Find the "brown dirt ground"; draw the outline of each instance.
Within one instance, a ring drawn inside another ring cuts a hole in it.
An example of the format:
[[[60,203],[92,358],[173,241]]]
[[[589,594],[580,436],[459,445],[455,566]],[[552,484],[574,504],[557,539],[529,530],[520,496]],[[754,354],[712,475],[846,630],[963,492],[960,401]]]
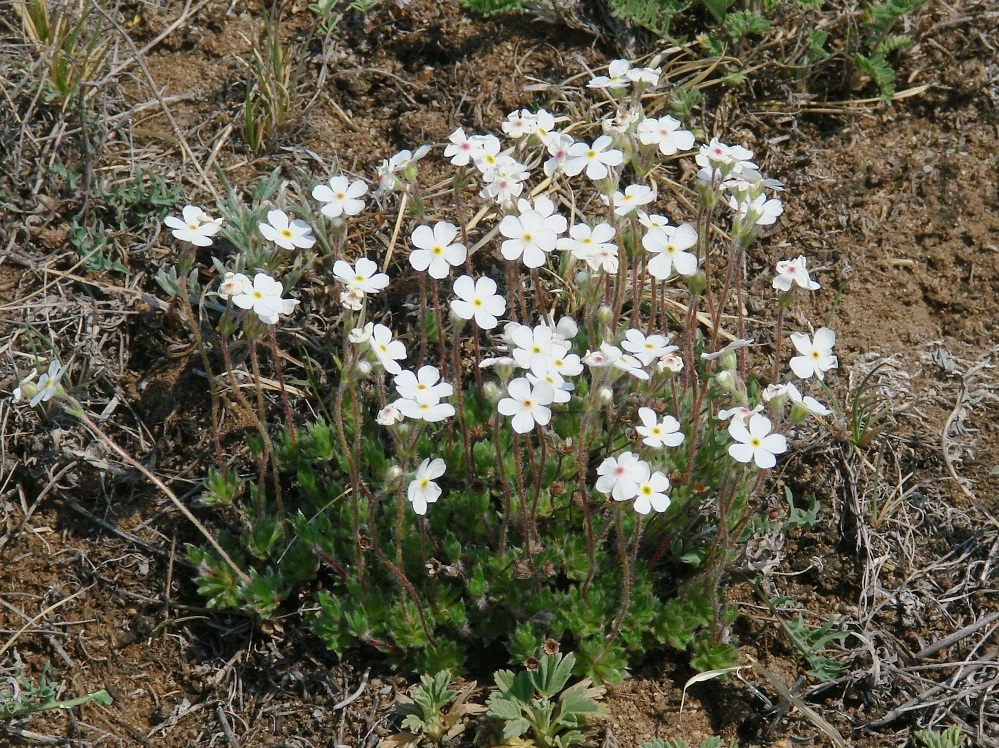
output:
[[[766,606],[747,583],[732,590],[746,612],[737,634],[753,657],[830,721],[852,745],[901,745],[912,727],[962,717],[983,745],[996,745],[995,718],[976,717],[997,711],[990,688],[947,706],[928,699],[919,709],[891,715],[920,689],[903,667],[992,654],[990,677],[995,678],[995,646],[987,641],[918,658],[920,650],[993,610],[988,580],[998,535],[972,502],[994,509],[997,481],[987,475],[999,458],[994,389],[981,362],[995,366],[999,279],[999,64],[994,50],[999,21],[987,4],[931,2],[914,30],[921,41],[903,61],[902,87],[930,84],[928,91],[894,104],[821,104],[800,98],[754,100],[743,87],[713,99],[695,125],[755,149],[767,173],[787,181],[786,212],[776,233],[748,259],[753,294],[763,299],[775,260],[806,252],[823,286],[807,316],[826,320],[837,331],[843,372],[886,356],[893,365],[881,383],[895,399],[890,470],[880,489],[863,469],[851,476],[846,447],[835,444],[815,453],[804,438],[796,472],[786,466],[778,480],[816,493],[825,519],[816,530],[789,536],[765,588],[790,596],[813,625],[835,614],[857,635],[833,652],[851,674],[817,689]],[[336,708],[361,683],[364,662],[334,663],[316,642],[290,624],[257,629],[246,618],[201,609],[178,550],[190,529],[139,481],[106,463],[103,452],[44,422],[38,435],[4,403],[2,419],[26,451],[1,457],[0,642],[28,623],[14,650],[30,672],[49,662],[67,697],[106,687],[115,705],[33,716],[0,744],[317,746],[372,745],[386,730],[388,708],[404,679],[373,670],[358,701]],[[332,163],[369,175],[380,159],[404,146],[442,141],[457,124],[489,130],[510,110],[532,102],[531,83],[560,81],[606,59],[588,35],[524,20],[482,22],[450,5],[416,0],[351,24],[309,62],[310,74],[326,63],[320,96],[282,141],[292,147],[252,159],[236,143],[248,40],[260,24],[244,3],[209,2],[196,18],[147,55],[149,73],[171,102],[171,113],[198,153],[217,149],[219,162],[234,183],[270,171]],[[683,683],[693,674],[678,658],[652,661],[608,695],[607,745],[636,746],[652,737],[735,737],[740,744],[824,744],[823,736],[759,674],[691,686],[680,714]],[[122,435],[176,477],[174,486],[194,485],[204,461],[204,404],[189,400],[192,353],[184,334],[161,315],[133,303],[130,308],[130,350],[104,354],[121,357],[120,407],[136,424]],[[156,168],[175,170],[193,199],[196,180],[165,120],[152,107],[133,117],[131,139]],[[13,254],[0,264],[0,302],[17,315],[40,283],[26,268],[32,250],[24,235],[13,234]],[[132,35],[140,46],[176,18],[180,3],[136,6]],[[60,477],[22,527],[25,516],[48,482],[45,469],[74,459],[82,467]],[[128,106],[150,99],[148,87],[134,67],[122,82]],[[57,211],[33,236],[56,252],[65,233]],[[155,294],[147,275],[167,252],[155,248],[138,260],[136,286]],[[77,282],[70,298],[92,298],[97,321],[104,296]],[[80,592],[37,627],[31,616]],[[879,521],[867,527],[857,518],[872,510]],[[291,17],[306,23],[304,2]],[[947,464],[969,482],[962,490]],[[881,510],[870,509],[871,495],[882,497]]]

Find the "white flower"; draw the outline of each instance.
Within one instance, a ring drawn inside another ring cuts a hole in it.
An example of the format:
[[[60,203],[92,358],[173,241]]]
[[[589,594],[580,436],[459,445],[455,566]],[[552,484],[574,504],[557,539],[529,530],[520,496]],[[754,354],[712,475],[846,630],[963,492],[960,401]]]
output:
[[[814,376],[821,382],[824,378],[824,374],[827,370],[838,367],[838,358],[831,353],[836,337],[834,332],[830,328],[823,327],[816,330],[813,339],[803,333],[793,333],[789,336],[797,351],[802,355],[790,358],[790,366],[795,375],[803,379]]]
[[[397,361],[407,358],[407,353],[404,345],[401,341],[393,340],[393,332],[383,324],[376,324],[372,328],[370,342],[371,350],[386,371],[392,374],[398,374],[403,370]]]
[[[668,371],[674,374],[683,370],[683,362],[682,358],[674,353],[669,353],[657,360],[655,368],[658,373],[663,373]]]
[[[502,415],[512,417],[511,424],[515,432],[522,434],[530,431],[536,423],[543,426],[549,424],[551,417],[551,410],[548,406],[552,404],[555,396],[552,387],[547,383],[542,381],[532,386],[529,380],[523,377],[518,377],[509,383],[507,389],[509,397],[500,400],[497,407]]]
[[[347,309],[355,311],[360,311],[363,307],[363,303],[366,298],[366,294],[358,288],[353,286],[348,286],[346,290],[340,294],[340,303]]]
[[[635,428],[638,434],[644,437],[643,443],[653,448],[660,449],[666,446],[675,447],[682,443],[685,435],[679,431],[681,424],[673,417],[667,414],[660,422],[654,409],[646,407],[641,407],[638,412],[643,425]]]
[[[535,198],[533,204],[527,200],[522,198],[518,200],[517,205],[518,211],[522,214],[530,210],[537,212],[544,218],[544,226],[557,234],[561,234],[565,232],[568,226],[566,218],[560,214],[556,212],[556,205],[549,197],[542,195]]]
[[[525,108],[510,113],[500,127],[506,135],[513,139],[518,139],[534,133],[536,129],[537,116]]]
[[[604,88],[612,90],[618,90],[626,88],[630,82],[628,74],[631,68],[630,64],[627,60],[621,59],[615,59],[608,65],[608,76],[597,76],[591,79],[587,85],[590,88]]]
[[[814,398],[810,396],[802,396],[797,387],[790,383],[786,385],[787,395],[794,406],[812,415],[819,416],[824,416],[829,415],[833,412]]]
[[[364,209],[365,204],[361,197],[368,192],[368,185],[359,179],[351,183],[345,175],[337,175],[330,178],[328,184],[319,184],[312,191],[313,198],[322,203],[321,212],[328,217],[333,218],[356,215]]]
[[[443,279],[449,274],[450,268],[464,262],[468,253],[464,244],[453,242],[459,231],[458,227],[446,221],[440,221],[432,229],[425,225],[418,226],[413,232],[411,239],[416,249],[412,250],[409,257],[411,265],[419,272],[427,271],[432,278]]]
[[[616,457],[605,458],[597,468],[598,477],[595,486],[596,490],[610,496],[616,501],[627,501],[638,496],[638,485],[648,480],[651,472],[649,465],[629,450]]]
[[[276,244],[283,249],[293,249],[297,247],[305,249],[311,248],[315,243],[315,239],[311,234],[311,227],[300,219],[290,220],[287,214],[283,211],[275,209],[268,212],[267,219],[268,223],[259,223],[259,229],[264,238]]]
[[[546,147],[550,157],[543,165],[543,169],[546,176],[550,177],[558,171],[563,171],[568,155],[569,148],[575,143],[574,139],[568,134],[558,133],[553,135],[546,141]]]
[[[459,166],[465,166],[477,156],[481,148],[480,141],[477,136],[467,137],[463,129],[459,126],[449,137],[449,144],[445,149],[444,154],[446,158],[450,158],[452,165]]]
[[[616,229],[607,222],[601,222],[591,228],[586,224],[575,224],[569,230],[569,236],[560,238],[556,245],[557,249],[569,252],[577,258],[586,262],[597,249],[612,250],[616,256],[617,248],[611,241],[615,237]]]
[[[695,229],[688,223],[677,227],[651,228],[641,240],[644,248],[655,255],[647,263],[648,272],[660,281],[670,277],[674,270],[681,275],[688,276],[696,272],[698,263],[696,255],[685,251],[696,244],[698,236]]]
[[[355,345],[363,345],[369,343],[373,334],[374,323],[368,322],[362,327],[352,329],[348,334],[348,340]]]
[[[223,219],[211,219],[202,208],[188,204],[182,211],[182,218],[171,216],[164,219],[164,224],[172,229],[172,233],[175,238],[188,242],[196,246],[211,246],[214,241],[210,238],[219,232]]]
[[[652,118],[646,119],[639,123],[637,133],[640,142],[645,145],[656,144],[663,155],[672,155],[681,150],[689,150],[693,148],[695,140],[693,133],[687,130],[679,129],[681,124],[678,120],[668,115],[658,119]]]
[[[626,340],[621,342],[621,347],[638,358],[644,366],[648,366],[654,361],[661,358],[667,354],[678,350],[678,346],[670,345],[667,337],[660,334],[652,334],[647,336],[638,329],[630,329],[625,332]]]
[[[730,176],[736,176],[746,170],[757,170],[757,165],[750,160],[753,156],[753,152],[741,146],[729,146],[720,142],[714,137],[708,145],[702,145],[699,153],[695,158],[696,163],[702,168],[698,171],[698,178],[704,181],[711,182],[716,178],[724,178]]]
[[[729,445],[729,454],[737,461],[743,463],[754,462],[761,469],[769,469],[776,465],[776,455],[783,453],[788,449],[786,439],[783,435],[771,433],[772,424],[765,416],[756,413],[749,420],[748,426],[742,421],[733,419],[729,426],[729,433],[737,443]]]
[[[727,420],[731,419],[732,423],[738,422],[743,424],[754,415],[760,413],[763,409],[763,405],[756,405],[753,409],[743,406],[738,406],[728,409],[723,409],[718,412],[718,418],[721,420]]]
[[[592,368],[602,368],[611,366],[627,373],[638,379],[643,380],[649,379],[649,374],[643,370],[641,362],[635,357],[629,354],[624,354],[621,349],[606,342],[602,342],[598,351],[588,353],[582,358],[582,362]]]
[[[395,404],[389,404],[380,410],[375,419],[377,424],[384,426],[391,426],[403,421],[403,415],[399,409]]]
[[[567,403],[571,398],[572,385],[565,382],[561,375],[547,367],[544,357],[539,356],[536,361],[537,365],[525,375],[528,380],[533,386],[543,382],[552,388],[553,396],[553,404]]]
[[[611,196],[602,195],[601,198],[605,205],[612,205],[616,216],[626,216],[639,206],[648,204],[655,199],[656,193],[649,187],[645,185],[632,184],[627,187],[624,192],[617,191]]]
[[[414,400],[403,398],[396,401],[395,405],[404,416],[411,419],[422,420],[426,422],[435,423],[454,416],[456,411],[452,405],[431,399]]]
[[[755,197],[739,200],[733,195],[729,197],[729,206],[736,211],[736,220],[744,225],[753,226],[772,226],[783,212],[783,207],[781,201],[775,198],[769,199],[763,193]]]
[[[283,285],[265,273],[257,273],[254,277],[252,285],[247,285],[231,297],[232,304],[240,308],[246,310],[252,309],[264,324],[271,325],[276,324],[280,315],[288,315],[292,313],[300,302],[296,299],[282,299]]]
[[[12,393],[13,402],[19,402],[25,398],[30,398],[29,406],[34,407],[42,402],[46,402],[65,393],[60,381],[68,368],[56,360],[52,360],[49,365],[47,372],[41,374],[37,382],[33,381],[38,371],[31,371],[26,377],[22,379]]]
[[[530,175],[521,163],[509,157],[499,157],[496,162],[496,166],[483,173],[484,185],[479,194],[483,199],[491,199],[502,205],[506,205],[523,192],[524,182]]]
[[[512,356],[522,368],[530,368],[533,357],[538,355],[549,356],[552,352],[556,342],[554,329],[545,324],[540,324],[532,328],[519,324],[515,326],[511,325],[504,331],[504,336],[514,348]],[[565,349],[559,353],[568,352],[568,346],[559,338],[558,346]]]
[[[390,283],[387,274],[377,272],[377,264],[368,258],[362,257],[357,260],[356,265],[352,268],[345,260],[339,260],[334,263],[333,272],[336,278],[342,282],[349,288],[354,288],[366,294],[374,294],[384,289]]]
[[[486,276],[474,281],[470,276],[464,275],[455,280],[453,287],[454,292],[458,298],[451,301],[450,306],[452,310],[459,318],[467,320],[473,319],[478,327],[485,330],[494,329],[498,323],[497,317],[503,314],[506,308],[506,299],[496,293],[496,282]]]
[[[219,289],[219,296],[224,299],[228,299],[238,293],[248,293],[252,288],[252,281],[245,275],[241,273],[226,272]]]
[[[506,215],[499,224],[499,232],[508,239],[501,245],[501,254],[506,260],[514,261],[522,257],[525,267],[536,268],[543,266],[548,254],[555,249],[558,238],[557,233],[549,227],[545,216],[535,210],[528,210],[518,215]]]
[[[652,473],[644,480],[638,482],[634,506],[635,511],[643,515],[647,514],[653,509],[657,512],[663,512],[670,506],[671,502],[666,492],[670,487],[670,481],[664,473],[657,471]]]
[[[656,86],[659,81],[659,77],[661,73],[661,68],[654,68],[642,67],[640,68],[632,68],[626,72],[627,78],[633,83],[640,83],[649,86]]]
[[[412,503],[414,511],[421,516],[426,514],[428,504],[436,502],[443,492],[434,480],[444,475],[446,468],[444,460],[440,458],[427,458],[422,461],[416,472],[415,478],[409,483],[407,491],[407,498]]]
[[[736,339],[717,351],[713,352],[702,352],[701,357],[703,360],[712,361],[721,358],[727,354],[732,353],[742,348],[750,346],[754,342],[753,339]]]
[[[394,381],[396,390],[402,398],[419,402],[426,402],[437,403],[444,397],[450,397],[453,393],[453,385],[442,381],[439,370],[431,365],[424,365],[415,373],[405,369],[395,376]]]
[[[816,290],[821,286],[810,278],[807,268],[807,258],[800,254],[796,259],[779,261],[776,266],[776,275],[772,283],[773,288],[785,293],[791,290],[794,283],[806,290]]]
[[[593,180],[599,180],[605,178],[609,172],[608,166],[619,166],[623,161],[623,153],[619,150],[610,148],[613,142],[611,136],[603,135],[595,140],[591,146],[584,142],[572,144],[567,151],[567,159],[564,165],[564,171],[569,176],[576,176],[585,169],[587,177]]]
[[[376,193],[383,193],[395,189],[398,185],[397,173],[411,168],[430,151],[430,146],[422,145],[415,152],[405,149],[395,154],[381,163],[377,170],[379,187]]]
[[[670,225],[668,217],[658,214],[649,214],[643,211],[638,211],[639,223],[649,229],[654,228],[664,229]]]

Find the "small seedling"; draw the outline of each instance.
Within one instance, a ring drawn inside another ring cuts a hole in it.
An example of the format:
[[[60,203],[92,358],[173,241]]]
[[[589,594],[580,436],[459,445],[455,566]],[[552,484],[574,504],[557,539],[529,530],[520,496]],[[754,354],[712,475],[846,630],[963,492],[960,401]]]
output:
[[[535,670],[516,674],[507,670],[498,671],[494,676],[497,689],[488,699],[488,715],[503,722],[502,738],[509,741],[528,735],[538,748],[561,748],[582,743],[585,737],[583,730],[590,719],[605,713],[597,701],[604,693],[603,688],[592,686],[588,678],[566,688],[575,664],[574,655],[557,653],[542,657]]]

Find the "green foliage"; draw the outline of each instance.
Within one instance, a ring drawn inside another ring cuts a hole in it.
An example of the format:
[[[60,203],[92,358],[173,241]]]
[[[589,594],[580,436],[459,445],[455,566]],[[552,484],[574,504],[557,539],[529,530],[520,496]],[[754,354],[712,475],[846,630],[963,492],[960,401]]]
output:
[[[943,732],[938,732],[934,730],[925,730],[916,732],[914,736],[918,744],[927,748],[961,748],[965,741],[966,737],[960,727],[955,725],[947,729]]]
[[[658,739],[642,744],[641,748],[736,748],[737,744],[734,739],[729,742],[717,737],[711,737],[703,740],[696,747],[692,747],[686,740],[680,739]]]
[[[487,715],[503,722],[502,737],[506,741],[528,735],[539,748],[564,748],[582,743],[586,737],[583,729],[591,718],[601,715],[604,711],[597,701],[603,694],[603,689],[592,686],[589,680],[585,679],[567,687],[575,662],[573,654],[555,654],[542,657],[534,671],[523,671],[516,674],[506,670],[496,672],[494,677],[497,690],[490,695],[487,701]]]
[[[773,23],[758,11],[742,10],[726,14],[724,21],[724,26],[727,33],[732,42],[736,43],[748,36],[755,35],[762,35],[772,27]]]
[[[872,2],[867,5],[863,14],[863,34],[859,50],[854,53],[853,60],[859,76],[869,78],[879,89],[884,100],[889,101],[894,97],[896,73],[889,60],[889,55],[893,52],[911,47],[913,43],[912,39],[906,35],[891,34],[892,29],[906,14],[922,7],[927,0],[886,0],[882,2]]]
[[[252,152],[257,153],[270,146],[277,135],[290,124],[297,111],[299,86],[307,59],[308,42],[294,46],[287,46],[283,40],[280,19],[280,5],[275,5],[272,12],[264,15],[264,31],[261,39],[255,41],[249,66],[250,75],[244,99],[243,138],[246,145]]]
[[[481,14],[487,16],[499,13],[512,12],[518,12],[524,9],[523,0],[461,0],[462,5],[469,9]]]
[[[615,16],[633,24],[663,38],[669,38],[672,21],[681,12],[691,5],[690,0],[608,0],[608,5]],[[706,8],[713,4],[725,4],[725,0],[704,0]]]
[[[106,59],[109,39],[104,32],[100,14],[93,12],[93,5],[100,0],[87,0],[77,3],[56,3],[49,0],[23,0],[12,4],[14,12],[20,17],[25,41],[37,50],[42,74],[38,79],[41,83],[45,100],[58,106],[65,111],[84,104],[96,88],[80,85],[100,78],[99,72]]]
[[[179,200],[180,188],[169,184],[163,177],[138,168],[130,178],[122,182],[98,181],[91,185],[89,197],[84,211],[70,218],[69,242],[74,248],[83,268],[92,272],[106,271],[127,272],[127,267],[115,254],[121,254],[122,237],[157,224]],[[56,178],[56,184],[64,194],[76,196],[84,187],[82,174],[75,168],[58,162],[49,169],[49,173]]]
[[[784,521],[784,527],[785,531],[802,528],[811,529],[815,528],[820,521],[818,516],[820,509],[816,498],[812,495],[806,495],[811,500],[807,509],[803,509],[795,505],[794,498],[789,487],[785,487],[785,498],[788,500],[789,510],[788,518]]]
[[[0,720],[24,717],[37,712],[59,709],[69,709],[92,703],[108,706],[113,703],[109,693],[103,689],[77,698],[61,701],[57,699],[58,688],[56,684],[50,682],[44,674],[35,682],[26,677],[18,670],[9,675],[0,677]]]
[[[452,675],[445,669],[433,676],[421,675],[421,683],[413,688],[410,693],[411,698],[399,697],[398,711],[403,715],[402,732],[388,737],[382,744],[383,748],[412,744],[423,738],[436,745],[455,739],[465,730],[468,717],[483,713],[486,709],[481,705],[467,701],[477,684],[472,682],[459,691],[451,689]]]

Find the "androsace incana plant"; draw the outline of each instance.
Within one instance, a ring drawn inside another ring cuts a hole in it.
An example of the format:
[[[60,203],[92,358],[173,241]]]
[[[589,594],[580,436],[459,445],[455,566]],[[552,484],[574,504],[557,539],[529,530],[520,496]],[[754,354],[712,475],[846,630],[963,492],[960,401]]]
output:
[[[237,475],[217,440],[217,462],[204,498],[236,519],[218,538],[238,570],[211,549],[191,548],[201,590],[214,607],[243,607],[265,617],[301,604],[319,637],[337,654],[362,646],[421,672],[469,666],[472,650],[519,663],[538,654],[549,636],[575,652],[576,671],[605,681],[622,678],[628,666],[656,646],[687,648],[699,669],[726,667],[738,657],[730,626],[735,612],[725,602],[726,572],[757,525],[756,511],[768,475],[788,449],[787,435],[805,418],[827,419],[832,413],[808,392],[838,365],[833,330],[794,331],[789,369],[783,323],[796,298],[817,288],[803,256],[780,261],[772,284],[776,334],[745,312],[745,252],[782,216],[781,183],[764,177],[748,149],[713,139],[705,144],[664,109],[666,84],[657,68],[617,60],[573,96],[598,95],[587,119],[525,109],[511,113],[495,133],[470,134],[458,127],[442,150],[454,174],[439,184],[423,184],[420,164],[433,150],[426,145],[383,160],[370,196],[365,181],[337,173],[307,185],[257,191],[253,205],[221,205],[225,222],[194,206],[169,223],[177,240],[205,247],[220,239],[236,249],[203,296],[215,328],[209,342],[197,331],[205,365],[230,382],[233,404],[256,423],[254,469]],[[313,346],[290,388],[282,367],[283,325],[302,316],[319,284],[334,287],[336,353]],[[198,269],[189,260],[168,276],[195,331]],[[364,230],[370,198],[397,215],[388,249]],[[404,282],[412,291],[409,312],[387,291]],[[256,392],[244,396],[236,370],[248,366]],[[697,178],[680,185],[682,159],[692,159]],[[303,419],[293,398],[307,397],[317,418]],[[274,397],[284,409],[283,428],[272,427]],[[212,390],[217,419],[223,393]]]

